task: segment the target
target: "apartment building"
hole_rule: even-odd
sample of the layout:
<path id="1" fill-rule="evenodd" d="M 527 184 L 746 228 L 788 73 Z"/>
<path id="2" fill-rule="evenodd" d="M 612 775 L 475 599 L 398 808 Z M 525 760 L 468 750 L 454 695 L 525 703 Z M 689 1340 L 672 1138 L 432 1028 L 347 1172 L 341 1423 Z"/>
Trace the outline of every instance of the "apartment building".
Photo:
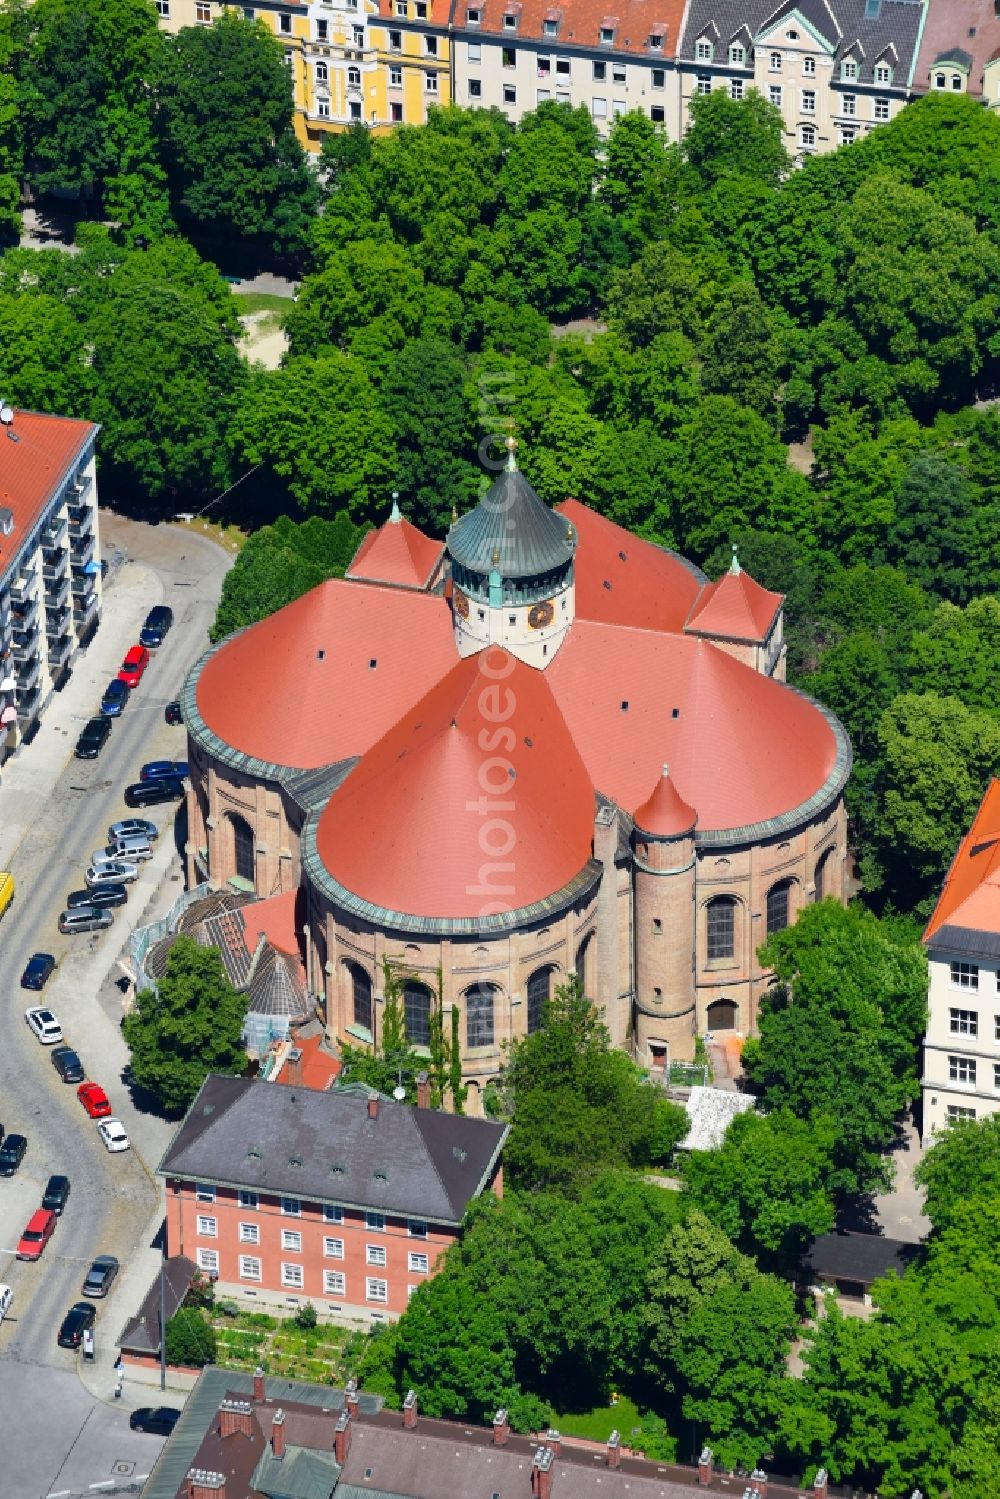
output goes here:
<path id="1" fill-rule="evenodd" d="M 931 0 L 916 63 L 913 85 L 915 91 L 967 93 L 994 108 L 1000 107 L 1000 0 Z"/>
<path id="2" fill-rule="evenodd" d="M 14 752 L 35 726 L 51 694 L 68 671 L 81 645 L 99 621 L 101 594 L 96 473 L 94 451 L 98 429 L 93 423 L 20 410 L 0 403 L 0 763 Z"/>
<path id="3" fill-rule="evenodd" d="M 1000 779 L 989 786 L 970 829 L 955 856 L 923 938 L 929 965 L 929 998 L 922 1086 L 924 1139 L 956 1120 L 982 1118 L 1000 1111 Z"/>
<path id="4" fill-rule="evenodd" d="M 925 0 L 787 0 L 776 5 L 774 0 L 691 0 L 677 60 L 683 120 L 693 97 L 724 87 L 737 100 L 753 87 L 783 112 L 786 148 L 796 160 L 851 142 L 894 117 L 904 106 L 912 88 L 915 64 L 926 13 Z"/>
<path id="5" fill-rule="evenodd" d="M 322 1316 L 367 1323 L 399 1317 L 413 1291 L 435 1273 L 442 1255 L 459 1235 L 468 1204 L 487 1190 L 502 1195 L 501 1151 L 509 1128 L 505 1125 L 400 1104 L 362 1088 L 321 1091 L 232 1077 L 209 1076 L 156 1170 L 166 1180 L 168 1257 L 186 1256 L 217 1281 L 217 1293 L 244 1304 L 291 1312 L 310 1301 Z"/>

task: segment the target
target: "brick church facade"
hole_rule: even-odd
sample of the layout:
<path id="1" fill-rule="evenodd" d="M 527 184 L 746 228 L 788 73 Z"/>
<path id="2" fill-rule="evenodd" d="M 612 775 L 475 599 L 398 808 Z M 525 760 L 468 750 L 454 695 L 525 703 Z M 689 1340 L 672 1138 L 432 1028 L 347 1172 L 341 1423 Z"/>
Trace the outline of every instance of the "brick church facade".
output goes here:
<path id="1" fill-rule="evenodd" d="M 378 1044 L 383 1006 L 382 963 L 387 957 L 404 976 L 408 1039 L 420 1048 L 438 988 L 445 1011 L 458 1010 L 465 1079 L 475 1095 L 502 1066 L 504 1043 L 536 1028 L 552 988 L 575 971 L 603 1013 L 614 1041 L 653 1068 L 692 1057 L 698 1033 L 753 1029 L 766 977 L 756 950 L 806 902 L 845 895 L 847 738 L 834 716 L 784 683 L 782 601 L 734 566 L 714 585 L 682 558 L 629 533 L 574 500 L 549 510 L 521 474 L 511 451 L 507 468 L 477 507 L 453 523 L 443 544 L 425 536 L 398 514 L 367 536 L 344 579 L 326 582 L 282 610 L 211 648 L 190 673 L 180 700 L 190 743 L 189 875 L 269 899 L 302 887 L 298 937 L 311 991 L 333 1041 Z"/>

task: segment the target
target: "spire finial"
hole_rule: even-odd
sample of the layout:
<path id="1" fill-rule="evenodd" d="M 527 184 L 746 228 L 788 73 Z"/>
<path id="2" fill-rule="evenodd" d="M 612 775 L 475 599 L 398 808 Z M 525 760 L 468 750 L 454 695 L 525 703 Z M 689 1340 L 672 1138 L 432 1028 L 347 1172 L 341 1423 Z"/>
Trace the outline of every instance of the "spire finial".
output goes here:
<path id="1" fill-rule="evenodd" d="M 729 570 L 730 574 L 736 576 L 740 575 L 741 569 L 738 558 L 738 544 L 734 542 L 732 545 L 732 558 Z"/>
<path id="2" fill-rule="evenodd" d="M 507 472 L 513 472 L 517 471 L 516 451 L 518 446 L 517 441 L 512 432 L 508 436 L 505 444 L 508 454 L 506 465 Z"/>
<path id="3" fill-rule="evenodd" d="M 669 764 L 665 762 L 662 765 L 662 777 L 667 778 L 669 774 Z"/>
<path id="4" fill-rule="evenodd" d="M 394 523 L 399 523 L 402 518 L 398 503 L 399 495 L 398 489 L 392 492 L 392 507 L 389 520 Z"/>
<path id="5" fill-rule="evenodd" d="M 453 503 L 451 514 L 451 521 L 452 525 L 456 524 L 459 518 L 457 509 L 457 505 Z"/>

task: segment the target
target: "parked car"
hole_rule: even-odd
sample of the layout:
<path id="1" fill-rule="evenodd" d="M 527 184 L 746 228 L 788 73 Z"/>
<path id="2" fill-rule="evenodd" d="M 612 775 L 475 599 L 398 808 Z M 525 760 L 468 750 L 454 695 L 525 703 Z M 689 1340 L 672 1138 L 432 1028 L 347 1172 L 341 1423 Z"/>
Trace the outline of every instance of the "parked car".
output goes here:
<path id="1" fill-rule="evenodd" d="M 140 633 L 140 641 L 143 646 L 149 649 L 154 649 L 160 646 L 173 623 L 173 613 L 171 607 L 164 605 L 153 606 L 149 612 Z"/>
<path id="2" fill-rule="evenodd" d="M 16 1253 L 19 1260 L 38 1260 L 56 1227 L 57 1219 L 52 1209 L 39 1208 L 34 1213 L 27 1224 L 18 1244 Z"/>
<path id="3" fill-rule="evenodd" d="M 185 790 L 182 781 L 175 777 L 162 777 L 157 779 L 142 781 L 128 785 L 123 793 L 126 806 L 133 807 L 142 807 L 161 804 L 179 799 L 184 796 Z"/>
<path id="4" fill-rule="evenodd" d="M 73 910 L 80 907 L 91 906 L 99 908 L 120 906 L 127 903 L 127 891 L 124 884 L 110 880 L 97 882 L 85 889 L 71 892 L 66 899 L 66 910 Z"/>
<path id="5" fill-rule="evenodd" d="M 58 921 L 59 931 L 64 934 L 72 934 L 87 933 L 108 928 L 112 925 L 113 919 L 111 912 L 89 904 L 62 911 Z"/>
<path id="6" fill-rule="evenodd" d="M 130 1428 L 135 1431 L 166 1436 L 171 1435 L 181 1413 L 178 1409 L 168 1407 L 140 1408 L 133 1411 L 130 1417 Z"/>
<path id="7" fill-rule="evenodd" d="M 77 759 L 97 759 L 110 734 L 112 726 L 110 717 L 103 716 L 90 719 L 79 736 L 74 752 Z"/>
<path id="8" fill-rule="evenodd" d="M 35 953 L 29 959 L 21 976 L 20 983 L 22 988 L 33 990 L 41 990 L 56 967 L 56 961 L 53 955 L 46 953 Z"/>
<path id="9" fill-rule="evenodd" d="M 121 1121 L 115 1117 L 110 1117 L 99 1121 L 98 1132 L 107 1150 L 111 1153 L 117 1153 L 127 1151 L 130 1147 L 129 1138 Z"/>
<path id="10" fill-rule="evenodd" d="M 175 726 L 182 724 L 183 721 L 179 702 L 175 701 L 171 701 L 165 705 L 164 714 L 165 722 L 169 725 Z"/>
<path id="11" fill-rule="evenodd" d="M 8 1177 L 15 1174 L 23 1159 L 29 1143 L 24 1135 L 16 1133 L 9 1133 L 0 1145 L 0 1176 Z"/>
<path id="12" fill-rule="evenodd" d="M 57 1336 L 58 1346 L 71 1349 L 79 1348 L 82 1342 L 84 1331 L 92 1326 L 96 1317 L 96 1308 L 86 1301 L 74 1304 L 64 1318 Z"/>
<path id="13" fill-rule="evenodd" d="M 109 1116 L 112 1111 L 110 1102 L 103 1088 L 92 1082 L 85 1082 L 78 1088 L 77 1095 L 84 1107 L 90 1118 L 94 1119 Z"/>
<path id="14" fill-rule="evenodd" d="M 64 1175 L 56 1175 L 50 1176 L 42 1200 L 42 1207 L 55 1213 L 57 1217 L 61 1215 L 67 1203 L 71 1188 L 70 1179 Z"/>
<path id="15" fill-rule="evenodd" d="M 106 1296 L 119 1270 L 119 1261 L 112 1255 L 98 1255 L 91 1264 L 82 1286 L 82 1294 L 92 1298 L 102 1298 Z"/>
<path id="16" fill-rule="evenodd" d="M 89 865 L 85 873 L 85 882 L 90 887 L 108 882 L 115 883 L 131 883 L 138 879 L 139 871 L 138 864 L 123 860 L 109 859 L 101 863 L 95 862 Z"/>
<path id="17" fill-rule="evenodd" d="M 117 677 L 109 683 L 102 698 L 101 705 L 101 714 L 109 718 L 121 716 L 130 696 L 129 684 Z"/>
<path id="18" fill-rule="evenodd" d="M 186 778 L 189 773 L 189 763 L 185 761 L 160 760 L 144 763 L 140 770 L 139 777 L 140 781 L 146 781 L 164 778 Z"/>
<path id="19" fill-rule="evenodd" d="M 118 680 L 125 683 L 131 690 L 138 686 L 150 658 L 148 649 L 143 644 L 137 644 L 130 648 L 125 657 L 118 675 Z"/>
<path id="20" fill-rule="evenodd" d="M 116 839 L 103 848 L 92 852 L 90 863 L 95 867 L 124 860 L 130 863 L 138 863 L 152 858 L 153 850 L 148 839 L 141 837 Z"/>
<path id="21" fill-rule="evenodd" d="M 64 1083 L 78 1084 L 83 1082 L 85 1078 L 85 1071 L 78 1055 L 71 1047 L 63 1045 L 55 1047 L 50 1055 L 50 1060 Z"/>
<path id="22" fill-rule="evenodd" d="M 108 829 L 108 837 L 111 842 L 133 837 L 154 841 L 159 837 L 159 829 L 156 823 L 149 820 L 138 818 L 127 818 L 112 823 Z"/>
<path id="23" fill-rule="evenodd" d="M 60 1025 L 54 1013 L 49 1008 L 36 1006 L 27 1008 L 24 1013 L 26 1022 L 43 1045 L 51 1045 L 63 1041 L 63 1033 Z"/>

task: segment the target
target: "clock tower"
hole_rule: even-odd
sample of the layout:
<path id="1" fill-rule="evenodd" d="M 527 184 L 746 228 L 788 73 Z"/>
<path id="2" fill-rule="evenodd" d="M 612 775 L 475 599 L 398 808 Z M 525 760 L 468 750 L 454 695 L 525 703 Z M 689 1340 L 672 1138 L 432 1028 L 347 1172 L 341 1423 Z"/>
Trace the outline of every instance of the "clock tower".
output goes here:
<path id="1" fill-rule="evenodd" d="M 493 645 L 501 646 L 527 664 L 543 669 L 557 652 L 574 617 L 574 561 L 577 539 L 574 527 L 543 503 L 516 465 L 516 440 L 509 436 L 506 468 L 476 508 L 454 522 L 447 535 L 447 552 L 451 568 L 452 606 L 456 641 L 460 655 L 466 657 Z"/>

